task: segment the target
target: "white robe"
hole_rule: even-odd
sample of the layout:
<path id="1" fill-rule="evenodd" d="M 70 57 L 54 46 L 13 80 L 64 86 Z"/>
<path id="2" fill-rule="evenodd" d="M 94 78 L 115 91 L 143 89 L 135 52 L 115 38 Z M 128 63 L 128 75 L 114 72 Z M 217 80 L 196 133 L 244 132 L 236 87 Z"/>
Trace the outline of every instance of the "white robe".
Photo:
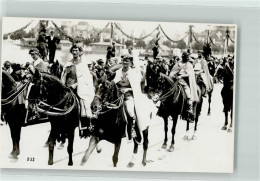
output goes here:
<path id="1" fill-rule="evenodd" d="M 135 106 L 135 110 L 137 118 L 137 124 L 140 132 L 141 132 L 146 129 L 149 125 L 149 122 L 152 110 L 150 103 L 148 99 L 141 91 L 141 72 L 140 72 L 135 69 L 130 68 L 127 75 L 133 92 L 134 102 Z M 114 79 L 114 82 L 117 83 L 121 80 L 122 74 L 122 68 L 116 71 L 116 75 Z"/>
<path id="2" fill-rule="evenodd" d="M 77 82 L 77 93 L 80 98 L 81 108 L 81 116 L 92 116 L 91 106 L 90 108 L 90 106 L 94 98 L 95 94 L 95 90 L 93 82 L 93 77 L 89 70 L 87 62 L 83 60 L 82 60 L 77 64 L 75 64 L 76 68 Z M 64 67 L 64 70 L 67 69 L 65 68 L 74 64 L 70 61 L 66 63 Z M 62 76 L 63 78 L 63 73 Z"/>

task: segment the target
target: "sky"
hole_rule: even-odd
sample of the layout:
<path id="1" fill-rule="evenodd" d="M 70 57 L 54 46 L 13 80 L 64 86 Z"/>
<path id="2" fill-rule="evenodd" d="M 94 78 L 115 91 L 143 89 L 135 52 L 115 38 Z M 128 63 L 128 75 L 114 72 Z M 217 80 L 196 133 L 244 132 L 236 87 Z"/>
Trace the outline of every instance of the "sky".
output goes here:
<path id="1" fill-rule="evenodd" d="M 139 37 L 144 30 L 147 34 L 154 30 L 160 23 L 165 32 L 169 37 L 173 39 L 176 38 L 182 38 L 188 30 L 189 25 L 194 25 L 193 30 L 195 33 L 199 33 L 215 25 L 213 23 L 211 26 L 208 24 L 199 24 L 189 23 L 191 24 L 184 23 L 162 22 L 151 22 L 145 21 L 147 22 L 139 21 L 118 21 L 110 20 L 112 21 L 104 20 L 77 20 L 73 19 L 72 21 L 76 24 L 79 21 L 85 21 L 97 28 L 101 29 L 105 27 L 108 22 L 113 22 L 120 23 L 122 27 L 123 31 L 130 35 L 132 31 L 135 37 Z M 27 31 L 36 26 L 36 25 L 40 19 L 32 18 L 11 18 L 7 17 L 9 18 L 3 18 L 3 22 L 2 31 L 4 34 L 7 33 L 12 32 L 24 26 L 32 20 L 33 20 L 32 24 L 26 29 Z M 63 21 L 67 19 L 65 19 L 50 19 L 48 20 L 53 20 L 60 28 L 62 20 Z"/>

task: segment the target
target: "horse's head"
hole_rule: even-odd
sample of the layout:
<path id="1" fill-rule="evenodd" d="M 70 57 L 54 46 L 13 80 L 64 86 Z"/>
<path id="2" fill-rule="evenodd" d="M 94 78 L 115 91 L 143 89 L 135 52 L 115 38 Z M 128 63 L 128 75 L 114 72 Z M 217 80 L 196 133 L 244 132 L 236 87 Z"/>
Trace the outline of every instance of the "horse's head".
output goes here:
<path id="1" fill-rule="evenodd" d="M 60 64 L 58 60 L 55 61 L 57 62 L 54 62 L 50 68 L 50 70 L 51 74 L 59 78 L 61 78 L 61 76 L 63 69 L 62 65 Z"/>
<path id="2" fill-rule="evenodd" d="M 104 100 L 105 100 L 108 95 L 108 91 L 110 90 L 111 86 L 111 81 L 110 83 L 107 79 L 103 78 L 100 83 L 96 90 L 95 96 L 91 104 L 91 108 L 94 113 L 101 111 L 102 107 L 102 104 Z"/>
<path id="3" fill-rule="evenodd" d="M 29 99 L 34 100 L 48 100 L 49 103 L 53 102 L 57 102 L 58 99 L 59 101 L 64 94 L 64 87 L 59 79 L 52 75 L 45 73 L 38 72 L 37 68 L 31 80 L 32 85 L 31 88 L 29 95 Z"/>
<path id="4" fill-rule="evenodd" d="M 12 94 L 13 90 L 16 88 L 16 84 L 14 79 L 13 78 L 9 73 L 4 70 L 2 70 L 2 98 L 5 98 L 11 95 L 9 94 Z"/>

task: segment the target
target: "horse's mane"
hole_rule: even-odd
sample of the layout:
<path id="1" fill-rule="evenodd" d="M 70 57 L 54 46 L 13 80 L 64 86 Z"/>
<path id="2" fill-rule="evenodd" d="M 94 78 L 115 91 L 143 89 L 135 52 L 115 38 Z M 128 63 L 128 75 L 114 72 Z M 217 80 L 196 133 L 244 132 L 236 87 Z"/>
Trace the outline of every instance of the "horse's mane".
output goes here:
<path id="1" fill-rule="evenodd" d="M 66 87 L 65 86 L 61 81 L 60 79 L 59 79 L 55 76 L 49 73 L 44 72 L 44 73 L 41 74 L 45 76 L 43 77 L 45 77 L 56 82 L 56 83 L 62 87 Z"/>
<path id="2" fill-rule="evenodd" d="M 2 70 L 2 75 L 4 74 L 8 79 L 8 80 L 14 84 L 15 84 L 15 80 L 14 79 L 9 73 L 4 70 Z M 2 77 L 2 78 L 3 78 L 4 77 Z"/>

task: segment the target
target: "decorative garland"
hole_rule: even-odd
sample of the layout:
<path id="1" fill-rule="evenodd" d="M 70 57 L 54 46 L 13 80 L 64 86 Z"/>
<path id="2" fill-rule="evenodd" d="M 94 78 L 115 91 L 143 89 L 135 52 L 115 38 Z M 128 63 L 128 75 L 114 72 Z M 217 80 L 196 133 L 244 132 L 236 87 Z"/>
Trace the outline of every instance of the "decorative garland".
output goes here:
<path id="1" fill-rule="evenodd" d="M 211 37 L 209 37 L 210 41 L 214 46 L 218 47 L 213 41 Z"/>
<path id="2" fill-rule="evenodd" d="M 22 31 L 28 27 L 33 21 L 34 20 L 31 21 L 23 27 L 13 32 L 11 32 L 4 35 L 10 36 L 9 35 L 18 33 L 18 32 Z"/>
<path id="3" fill-rule="evenodd" d="M 73 43 L 74 42 L 74 38 L 73 38 L 65 33 L 64 34 L 63 30 L 58 27 L 56 23 L 55 24 L 53 20 L 52 22 L 56 29 L 58 29 L 60 33 L 64 36 L 69 39 L 69 41 Z"/>
<path id="4" fill-rule="evenodd" d="M 162 28 L 160 24 L 159 27 L 162 32 L 168 40 L 174 43 L 178 43 L 183 40 L 189 35 L 187 33 L 182 39 L 178 40 L 172 40 L 165 32 Z"/>
<path id="5" fill-rule="evenodd" d="M 111 23 L 110 21 L 108 24 L 107 22 L 107 25 L 101 30 L 100 31 L 98 34 L 99 35 L 105 31 Z"/>
<path id="6" fill-rule="evenodd" d="M 204 43 L 206 39 L 202 42 L 199 41 L 196 37 L 194 33 L 192 33 L 192 35 L 194 39 L 197 43 L 204 44 Z"/>
<path id="7" fill-rule="evenodd" d="M 235 41 L 231 39 L 231 37 L 229 35 L 228 33 L 227 38 L 231 40 L 231 42 L 235 43 Z"/>
<path id="8" fill-rule="evenodd" d="M 131 36 L 126 33 L 115 23 L 114 22 L 115 27 L 125 36 L 131 39 L 136 40 L 142 40 L 150 36 L 157 30 L 159 30 L 159 26 L 156 27 L 152 32 L 145 36 L 138 38 Z"/>

